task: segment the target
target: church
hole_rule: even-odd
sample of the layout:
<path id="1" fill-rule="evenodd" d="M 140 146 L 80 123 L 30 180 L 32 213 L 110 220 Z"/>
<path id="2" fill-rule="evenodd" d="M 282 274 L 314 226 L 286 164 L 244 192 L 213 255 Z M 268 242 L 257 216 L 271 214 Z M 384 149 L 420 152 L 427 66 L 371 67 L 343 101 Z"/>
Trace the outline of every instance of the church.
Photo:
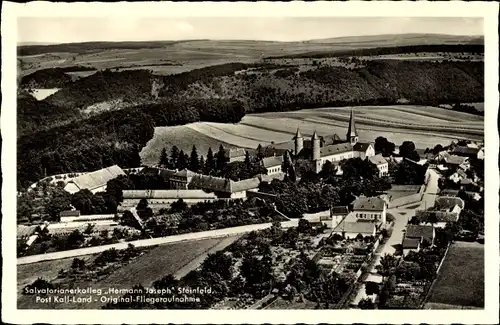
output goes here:
<path id="1" fill-rule="evenodd" d="M 374 143 L 363 143 L 358 141 L 358 133 L 355 124 L 354 114 L 351 108 L 349 124 L 345 141 L 336 135 L 328 136 L 319 136 L 315 130 L 310 140 L 305 140 L 298 128 L 293 138 L 294 148 L 291 153 L 292 159 L 296 165 L 307 165 L 317 173 L 321 171 L 324 164 L 328 161 L 336 165 L 342 160 L 359 157 L 363 159 L 375 156 Z"/>

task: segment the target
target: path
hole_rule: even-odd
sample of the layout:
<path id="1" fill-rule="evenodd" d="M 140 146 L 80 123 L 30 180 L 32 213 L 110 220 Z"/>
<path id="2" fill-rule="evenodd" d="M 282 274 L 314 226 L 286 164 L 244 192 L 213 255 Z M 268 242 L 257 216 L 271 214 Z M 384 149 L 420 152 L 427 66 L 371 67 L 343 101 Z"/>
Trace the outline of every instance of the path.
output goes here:
<path id="1" fill-rule="evenodd" d="M 439 176 L 436 171 L 429 169 L 429 178 L 419 206 L 410 210 L 404 206 L 387 210 L 387 213 L 393 215 L 395 219 L 392 233 L 385 244 L 381 245 L 383 249 L 378 249 L 374 256 L 375 262 L 371 265 L 374 265 L 368 271 L 368 273 L 377 274 L 376 266 L 380 264 L 381 257 L 387 254 L 392 255 L 396 253 L 396 247 L 402 243 L 404 235 L 404 231 L 409 220 L 415 215 L 415 211 L 419 209 L 426 209 L 433 206 L 437 195 L 438 187 L 438 182 Z M 365 290 L 365 286 L 362 285 L 355 298 L 351 304 L 357 305 L 361 299 L 366 298 Z M 405 206 L 407 207 L 416 205 L 416 203 L 412 203 Z"/>
<path id="2" fill-rule="evenodd" d="M 17 265 L 34 263 L 43 261 L 60 259 L 93 254 L 99 253 L 112 248 L 119 249 L 125 249 L 130 243 L 137 247 L 143 247 L 185 241 L 224 237 L 237 235 L 265 229 L 271 227 L 273 223 L 264 223 L 262 224 L 257 224 L 234 227 L 186 234 L 163 237 L 118 243 L 114 244 L 83 248 L 65 251 L 44 254 L 34 255 L 22 257 L 17 259 Z M 282 228 L 298 227 L 298 218 L 293 220 L 281 222 Z"/>

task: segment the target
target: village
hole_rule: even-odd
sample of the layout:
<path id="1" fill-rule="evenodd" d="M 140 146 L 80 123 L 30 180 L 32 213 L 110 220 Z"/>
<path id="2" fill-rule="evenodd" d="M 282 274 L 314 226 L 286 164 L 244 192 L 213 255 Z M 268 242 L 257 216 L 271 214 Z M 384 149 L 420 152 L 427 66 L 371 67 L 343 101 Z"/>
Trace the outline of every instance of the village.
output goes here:
<path id="1" fill-rule="evenodd" d="M 18 265 L 98 253 L 128 245 L 148 247 L 147 240 L 158 244 L 237 235 L 242 237 L 222 251 L 231 257 L 232 274 L 222 275 L 228 284 L 244 276 L 245 287 L 208 303 L 207 307 L 228 309 L 235 308 L 271 309 L 294 308 L 423 308 L 447 251 L 454 241 L 482 242 L 484 238 L 484 147 L 482 143 L 461 140 L 419 151 L 411 141 L 405 141 L 398 147 L 381 136 L 371 143 L 360 143 L 352 109 L 345 139 L 337 135 L 325 136 L 313 133 L 310 140 L 303 136 L 299 128 L 291 141 L 249 150 L 219 148 L 218 152 L 199 157 L 194 147 L 190 156 L 171 148 L 170 158 L 164 149 L 158 165 L 123 169 L 116 165 L 88 173 L 75 173 L 46 177 L 18 195 L 21 205 L 18 212 Z M 247 274 L 248 263 L 261 264 L 267 257 L 269 273 Z M 295 274 L 298 264 L 304 265 L 300 274 Z M 248 254 L 259 257 L 254 261 L 248 260 Z M 297 281 L 306 285 L 302 290 Z"/>

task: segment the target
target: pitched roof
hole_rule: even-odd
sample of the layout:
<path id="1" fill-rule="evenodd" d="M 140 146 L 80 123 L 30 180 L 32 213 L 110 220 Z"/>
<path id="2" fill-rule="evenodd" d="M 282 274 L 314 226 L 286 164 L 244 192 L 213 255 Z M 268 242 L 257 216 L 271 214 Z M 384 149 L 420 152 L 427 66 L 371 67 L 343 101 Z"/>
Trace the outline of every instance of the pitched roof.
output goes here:
<path id="1" fill-rule="evenodd" d="M 61 211 L 59 214 L 60 217 L 65 217 L 80 216 L 80 211 L 78 210 L 68 210 L 64 211 Z"/>
<path id="2" fill-rule="evenodd" d="M 196 175 L 198 175 L 197 174 L 185 168 L 185 169 L 175 172 L 173 175 L 177 177 L 187 178 L 192 177 Z"/>
<path id="3" fill-rule="evenodd" d="M 420 244 L 420 240 L 419 239 L 411 238 L 405 238 L 402 243 L 403 249 L 416 249 L 418 248 Z"/>
<path id="4" fill-rule="evenodd" d="M 333 231 L 336 232 L 356 233 L 367 234 L 373 234 L 375 230 L 375 225 L 374 223 L 364 222 L 347 222 L 343 221 L 337 225 Z"/>
<path id="5" fill-rule="evenodd" d="M 457 213 L 453 213 L 444 211 L 428 210 L 417 210 L 414 215 L 418 218 L 419 222 L 426 223 L 431 221 L 433 217 L 438 222 L 455 222 L 459 219 L 459 214 Z"/>
<path id="6" fill-rule="evenodd" d="M 433 226 L 427 225 L 409 225 L 411 224 L 407 225 L 406 231 L 405 238 L 422 238 L 431 241 L 433 237 L 434 233 L 434 231 Z"/>
<path id="7" fill-rule="evenodd" d="M 73 179 L 67 183 L 71 183 L 75 184 L 80 190 L 84 189 L 88 189 L 90 190 L 106 185 L 108 181 L 117 177 L 121 175 L 125 175 L 124 171 L 118 166 L 114 165 L 103 169 L 81 175 Z"/>
<path id="8" fill-rule="evenodd" d="M 465 204 L 463 200 L 461 198 L 449 196 L 441 196 L 436 198 L 435 203 L 435 207 L 440 209 L 443 210 L 448 210 L 452 209 L 457 205 L 462 209 L 464 209 Z"/>
<path id="9" fill-rule="evenodd" d="M 341 144 L 336 144 L 324 146 L 320 148 L 320 156 L 324 157 L 343 153 L 345 152 L 349 152 L 353 150 L 353 146 L 349 143 L 339 143 Z"/>
<path id="10" fill-rule="evenodd" d="M 374 164 L 378 166 L 379 165 L 387 164 L 388 163 L 382 155 L 378 154 L 377 155 L 368 157 L 369 161 L 370 161 Z"/>
<path id="11" fill-rule="evenodd" d="M 208 193 L 202 190 L 123 190 L 123 199 L 140 199 L 144 198 L 149 199 L 209 199 L 217 197 L 212 193 Z"/>
<path id="12" fill-rule="evenodd" d="M 385 202 L 382 198 L 378 197 L 359 197 L 354 201 L 353 205 L 353 209 L 355 210 L 376 211 L 382 211 L 384 208 Z"/>
<path id="13" fill-rule="evenodd" d="M 453 151 L 454 154 L 461 155 L 477 155 L 477 153 L 481 150 L 478 148 L 473 148 L 465 146 L 456 146 Z"/>
<path id="14" fill-rule="evenodd" d="M 189 185 L 190 188 L 197 188 L 209 190 L 217 192 L 230 192 L 229 181 L 231 180 L 218 177 L 213 177 L 213 176 L 197 174 L 197 175 L 193 176 Z"/>
<path id="15" fill-rule="evenodd" d="M 354 145 L 353 150 L 361 152 L 365 152 L 369 147 L 372 144 L 370 143 L 365 143 L 359 142 Z"/>
<path id="16" fill-rule="evenodd" d="M 463 163 L 467 160 L 467 157 L 465 157 L 454 155 L 450 155 L 449 157 L 445 158 L 446 162 L 450 164 L 459 165 Z"/>
<path id="17" fill-rule="evenodd" d="M 460 184 L 463 185 L 471 184 L 473 183 L 472 179 L 466 178 L 468 179 L 462 179 L 460 180 Z"/>
<path id="18" fill-rule="evenodd" d="M 252 179 L 247 179 L 235 182 L 236 181 L 230 181 L 230 192 L 233 193 L 258 188 L 260 181 L 258 178 L 250 178 Z"/>
<path id="19" fill-rule="evenodd" d="M 246 149 L 240 148 L 232 148 L 234 149 L 225 150 L 225 155 L 226 157 L 231 159 L 232 158 L 241 157 L 246 155 Z"/>
<path id="20" fill-rule="evenodd" d="M 346 215 L 350 212 L 349 211 L 347 207 L 348 206 L 335 206 L 331 208 L 331 214 L 334 215 Z"/>
<path id="21" fill-rule="evenodd" d="M 270 157 L 266 157 L 262 159 L 261 164 L 266 168 L 278 166 L 281 166 L 283 162 L 283 157 L 281 156 L 274 156 Z"/>
<path id="22" fill-rule="evenodd" d="M 17 238 L 29 237 L 30 236 L 34 234 L 36 229 L 37 229 L 37 226 L 35 225 L 30 226 L 18 225 L 17 228 Z"/>
<path id="23" fill-rule="evenodd" d="M 293 139 L 302 138 L 303 138 L 303 137 L 299 129 L 298 127 L 295 135 Z"/>
<path id="24" fill-rule="evenodd" d="M 319 136 L 318 136 L 316 131 L 314 131 L 313 136 L 312 134 L 311 140 L 319 140 L 320 139 Z"/>
<path id="25" fill-rule="evenodd" d="M 355 124 L 354 114 L 352 108 L 350 114 L 350 119 L 347 134 L 348 138 L 350 136 L 356 136 L 358 135 Z"/>

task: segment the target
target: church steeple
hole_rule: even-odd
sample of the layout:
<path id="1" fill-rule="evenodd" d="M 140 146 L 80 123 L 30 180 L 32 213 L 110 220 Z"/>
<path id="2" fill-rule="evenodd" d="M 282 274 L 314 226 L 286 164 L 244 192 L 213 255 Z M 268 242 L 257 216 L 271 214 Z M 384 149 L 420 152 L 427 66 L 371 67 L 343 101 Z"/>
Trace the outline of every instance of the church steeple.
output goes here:
<path id="1" fill-rule="evenodd" d="M 311 139 L 312 143 L 312 159 L 315 160 L 316 160 L 320 159 L 320 139 L 315 130 L 314 132 Z"/>
<path id="2" fill-rule="evenodd" d="M 358 135 L 355 124 L 354 114 L 352 108 L 350 114 L 350 119 L 348 129 L 346 136 L 346 140 L 353 145 L 355 145 L 358 141 Z"/>
<path id="3" fill-rule="evenodd" d="M 302 151 L 303 147 L 303 137 L 298 127 L 297 130 L 296 134 L 293 139 L 294 141 L 295 146 L 295 150 L 294 154 L 297 155 Z"/>

